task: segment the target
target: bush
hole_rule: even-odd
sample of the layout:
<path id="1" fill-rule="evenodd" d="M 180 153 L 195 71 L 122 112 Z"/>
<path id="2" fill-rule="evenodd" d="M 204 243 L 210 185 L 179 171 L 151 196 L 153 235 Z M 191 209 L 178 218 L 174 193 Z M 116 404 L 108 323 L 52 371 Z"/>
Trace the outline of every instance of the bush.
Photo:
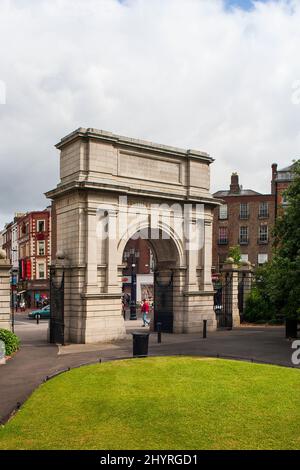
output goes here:
<path id="1" fill-rule="evenodd" d="M 2 329 L 0 329 L 0 340 L 4 342 L 5 346 L 5 352 L 7 356 L 9 356 L 19 348 L 20 342 L 19 338 L 13 333 L 8 330 Z"/>
<path id="2" fill-rule="evenodd" d="M 229 248 L 228 257 L 233 259 L 235 264 L 240 265 L 241 259 L 241 252 L 240 247 L 241 246 L 237 245 Z"/>
<path id="3" fill-rule="evenodd" d="M 267 322 L 273 320 L 276 315 L 268 298 L 264 296 L 262 292 L 256 287 L 254 287 L 247 298 L 246 303 L 244 315 L 244 319 L 249 322 L 258 323 L 262 323 Z"/>

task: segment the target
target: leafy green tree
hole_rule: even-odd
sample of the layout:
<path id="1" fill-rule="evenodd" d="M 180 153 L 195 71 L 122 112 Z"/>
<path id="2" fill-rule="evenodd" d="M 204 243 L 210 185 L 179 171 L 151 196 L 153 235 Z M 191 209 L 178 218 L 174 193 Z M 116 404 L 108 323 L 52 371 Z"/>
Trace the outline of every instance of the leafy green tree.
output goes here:
<path id="1" fill-rule="evenodd" d="M 270 281 L 269 286 L 271 299 L 279 309 L 280 313 L 287 317 L 295 317 L 300 314 L 300 160 L 295 162 L 293 167 L 294 179 L 286 191 L 286 195 L 288 204 L 286 209 L 282 215 L 276 221 L 274 232 L 274 256 L 272 262 L 272 268 L 270 272 Z"/>
<path id="2" fill-rule="evenodd" d="M 274 233 L 274 237 L 273 256 L 272 261 L 256 271 L 256 279 L 251 293 L 247 301 L 246 306 L 245 318 L 250 321 L 254 321 L 262 319 L 267 320 L 273 319 L 280 316 L 288 318 L 293 318 L 300 317 L 300 159 L 293 166 L 294 180 L 286 191 L 286 196 L 288 204 L 285 210 L 278 218 L 275 224 Z"/>

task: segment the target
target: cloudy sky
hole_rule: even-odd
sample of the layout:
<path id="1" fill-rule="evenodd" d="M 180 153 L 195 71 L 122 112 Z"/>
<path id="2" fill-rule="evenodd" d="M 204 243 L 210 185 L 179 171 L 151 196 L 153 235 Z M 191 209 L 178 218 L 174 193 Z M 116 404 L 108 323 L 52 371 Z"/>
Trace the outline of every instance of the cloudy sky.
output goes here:
<path id="1" fill-rule="evenodd" d="M 1 121 L 0 134 L 0 227 L 12 218 L 14 212 L 44 208 L 47 203 L 43 193 L 55 186 L 58 180 L 58 154 L 54 145 L 61 137 L 78 127 L 93 127 L 167 144 L 208 151 L 215 159 L 212 174 L 212 190 L 227 188 L 231 171 L 239 171 L 242 185 L 264 192 L 269 192 L 271 163 L 276 162 L 283 167 L 300 154 L 300 0 L 264 1 L 234 0 L 0 0 L 0 117 Z"/>

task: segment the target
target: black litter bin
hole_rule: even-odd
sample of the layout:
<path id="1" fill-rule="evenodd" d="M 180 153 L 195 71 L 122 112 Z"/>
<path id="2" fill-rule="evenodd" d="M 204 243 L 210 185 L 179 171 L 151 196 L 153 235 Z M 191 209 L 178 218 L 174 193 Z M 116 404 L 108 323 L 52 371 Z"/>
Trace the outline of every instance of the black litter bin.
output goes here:
<path id="1" fill-rule="evenodd" d="M 297 338 L 298 319 L 289 318 L 287 318 L 286 321 L 286 338 Z"/>
<path id="2" fill-rule="evenodd" d="M 133 338 L 133 356 L 136 357 L 144 357 L 148 355 L 148 351 L 149 333 L 135 332 L 133 334 L 132 332 Z"/>

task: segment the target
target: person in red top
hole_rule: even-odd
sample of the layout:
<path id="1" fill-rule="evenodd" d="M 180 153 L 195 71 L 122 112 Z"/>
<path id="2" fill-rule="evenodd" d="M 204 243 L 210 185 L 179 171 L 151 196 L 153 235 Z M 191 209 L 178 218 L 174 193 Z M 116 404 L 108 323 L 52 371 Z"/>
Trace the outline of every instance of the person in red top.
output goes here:
<path id="1" fill-rule="evenodd" d="M 147 315 L 149 315 L 150 305 L 149 307 L 149 302 L 145 299 L 143 299 L 143 301 L 141 309 L 143 321 L 143 327 L 148 326 L 149 326 L 150 322 L 150 319 L 147 318 Z"/>

